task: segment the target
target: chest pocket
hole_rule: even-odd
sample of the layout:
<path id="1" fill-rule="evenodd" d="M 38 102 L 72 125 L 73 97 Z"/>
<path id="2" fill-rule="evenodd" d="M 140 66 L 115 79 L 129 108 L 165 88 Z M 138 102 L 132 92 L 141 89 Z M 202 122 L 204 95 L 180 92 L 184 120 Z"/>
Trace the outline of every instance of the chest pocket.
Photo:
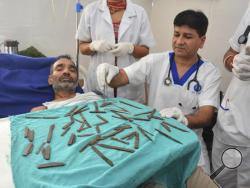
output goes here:
<path id="1" fill-rule="evenodd" d="M 191 88 L 193 87 L 190 87 L 190 90 L 188 90 L 184 87 L 180 87 L 177 89 L 181 90 L 179 92 L 179 98 L 178 107 L 182 110 L 184 114 L 188 114 L 193 113 L 198 110 L 198 93 L 190 91 L 192 90 Z"/>
<path id="2" fill-rule="evenodd" d="M 198 108 L 198 94 L 189 90 L 187 90 L 185 86 L 176 85 L 166 86 L 162 83 L 161 87 L 159 87 L 156 93 L 154 105 L 158 110 L 165 109 L 163 108 L 175 107 L 175 106 L 181 109 L 185 115 L 195 112 Z"/>

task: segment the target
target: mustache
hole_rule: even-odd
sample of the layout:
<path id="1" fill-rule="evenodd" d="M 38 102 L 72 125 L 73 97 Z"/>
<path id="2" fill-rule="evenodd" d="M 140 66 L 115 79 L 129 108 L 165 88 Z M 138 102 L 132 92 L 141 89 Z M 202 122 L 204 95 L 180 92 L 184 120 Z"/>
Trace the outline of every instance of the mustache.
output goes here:
<path id="1" fill-rule="evenodd" d="M 174 48 L 177 48 L 184 49 L 184 46 L 180 46 L 176 45 L 178 46 L 174 46 Z"/>
<path id="2" fill-rule="evenodd" d="M 75 82 L 77 81 L 72 78 L 73 77 L 67 76 L 61 76 L 58 80 L 61 82 Z"/>

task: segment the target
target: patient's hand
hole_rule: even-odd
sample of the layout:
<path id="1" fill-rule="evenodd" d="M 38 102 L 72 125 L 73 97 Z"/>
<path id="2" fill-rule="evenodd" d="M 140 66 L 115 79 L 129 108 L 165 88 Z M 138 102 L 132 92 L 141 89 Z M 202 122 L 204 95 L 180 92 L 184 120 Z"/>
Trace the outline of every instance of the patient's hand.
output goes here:
<path id="1" fill-rule="evenodd" d="M 31 109 L 31 113 L 32 112 L 38 111 L 45 110 L 48 108 L 45 106 L 37 106 L 39 107 L 35 107 Z"/>

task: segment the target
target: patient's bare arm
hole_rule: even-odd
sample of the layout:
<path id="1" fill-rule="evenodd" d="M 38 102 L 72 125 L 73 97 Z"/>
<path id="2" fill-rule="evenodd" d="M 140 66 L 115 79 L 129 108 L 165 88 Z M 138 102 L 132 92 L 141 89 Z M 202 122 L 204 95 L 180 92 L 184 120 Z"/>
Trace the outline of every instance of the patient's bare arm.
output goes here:
<path id="1" fill-rule="evenodd" d="M 114 77 L 113 78 L 110 83 L 109 86 L 113 88 L 118 87 L 119 87 L 129 84 L 129 80 L 127 75 L 125 71 L 122 69 L 120 69 L 118 74 Z"/>
<path id="2" fill-rule="evenodd" d="M 46 110 L 48 108 L 45 106 L 37 106 L 39 107 L 35 107 L 31 109 L 31 112 L 39 111 Z"/>

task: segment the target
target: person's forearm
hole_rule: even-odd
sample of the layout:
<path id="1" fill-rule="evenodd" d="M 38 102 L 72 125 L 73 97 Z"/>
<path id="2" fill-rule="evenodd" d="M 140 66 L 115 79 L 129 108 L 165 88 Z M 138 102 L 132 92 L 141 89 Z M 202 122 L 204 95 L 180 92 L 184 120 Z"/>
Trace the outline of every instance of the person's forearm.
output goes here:
<path id="1" fill-rule="evenodd" d="M 223 60 L 224 65 L 227 70 L 231 72 L 233 67 L 232 68 L 233 60 L 235 55 L 239 53 L 235 51 L 231 48 L 225 53 Z"/>
<path id="2" fill-rule="evenodd" d="M 134 45 L 134 50 L 132 54 L 135 58 L 140 58 L 145 56 L 149 54 L 149 48 L 145 46 L 141 45 Z"/>
<path id="3" fill-rule="evenodd" d="M 188 115 L 186 117 L 188 120 L 188 127 L 192 129 L 204 128 L 205 127 L 209 126 L 214 122 L 215 116 L 215 112 L 216 108 L 211 106 L 203 106 L 205 107 L 201 107 L 196 113 Z"/>
<path id="4" fill-rule="evenodd" d="M 113 88 L 118 87 L 120 87 L 128 84 L 129 82 L 128 77 L 126 73 L 123 69 L 120 69 L 118 74 L 112 79 L 109 85 L 109 86 Z"/>
<path id="5" fill-rule="evenodd" d="M 49 109 L 45 106 L 37 106 L 39 107 L 35 107 L 31 109 L 31 112 L 39 111 Z"/>
<path id="6" fill-rule="evenodd" d="M 80 52 L 84 55 L 93 55 L 95 52 L 92 51 L 89 46 L 91 42 L 85 42 L 81 41 L 79 42 L 79 46 Z"/>

